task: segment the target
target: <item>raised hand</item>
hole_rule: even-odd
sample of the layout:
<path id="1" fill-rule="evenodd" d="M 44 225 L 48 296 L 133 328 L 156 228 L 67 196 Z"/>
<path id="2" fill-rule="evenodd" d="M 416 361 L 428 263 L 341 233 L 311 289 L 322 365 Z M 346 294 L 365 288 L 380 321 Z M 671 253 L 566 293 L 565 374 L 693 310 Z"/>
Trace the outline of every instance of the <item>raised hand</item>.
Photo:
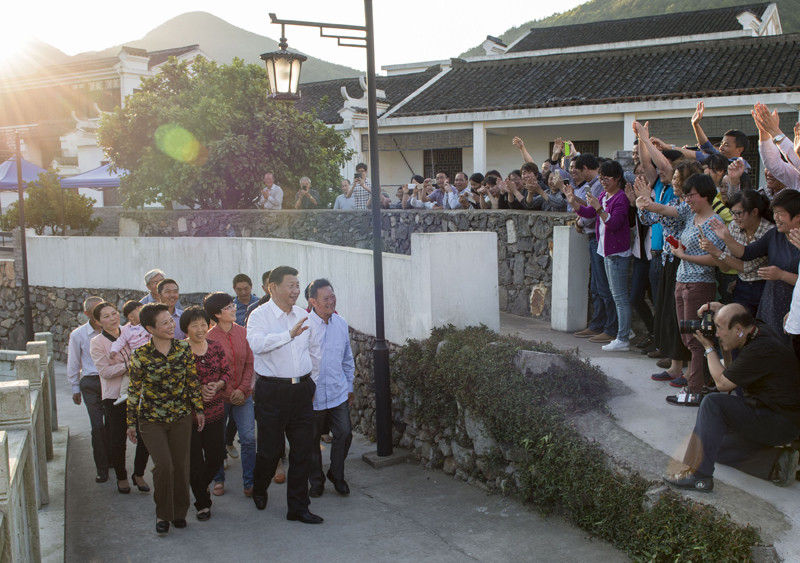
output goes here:
<path id="1" fill-rule="evenodd" d="M 290 331 L 290 338 L 294 338 L 298 336 L 304 332 L 309 329 L 309 326 L 303 326 L 303 324 L 309 317 L 304 317 L 299 321 L 298 321 Z"/>
<path id="2" fill-rule="evenodd" d="M 702 250 L 708 254 L 713 255 L 716 259 L 722 252 L 715 246 L 706 238 L 701 230 L 698 230 L 698 236 L 699 244 Z"/>
<path id="3" fill-rule="evenodd" d="M 634 184 L 634 191 L 637 197 L 637 200 L 640 198 L 650 201 L 652 201 L 651 195 L 652 191 L 649 183 L 645 175 L 639 174 L 636 178 Z M 638 206 L 638 200 L 636 205 Z"/>
<path id="4" fill-rule="evenodd" d="M 662 151 L 666 150 L 671 149 L 671 145 L 660 139 L 656 137 L 650 137 L 651 142 L 658 150 Z"/>
<path id="5" fill-rule="evenodd" d="M 601 210 L 601 205 L 599 200 L 592 194 L 588 191 L 587 190 L 586 199 L 587 203 L 597 211 Z"/>
<path id="6" fill-rule="evenodd" d="M 700 101 L 696 106 L 696 110 L 693 115 L 691 119 L 692 126 L 698 123 L 702 120 L 704 114 L 704 102 Z"/>
<path id="7" fill-rule="evenodd" d="M 800 121 L 794 125 L 794 149 L 796 153 L 800 156 Z"/>
<path id="8" fill-rule="evenodd" d="M 761 103 L 756 103 L 751 113 L 758 128 L 766 132 L 771 136 L 774 137 L 781 134 L 779 117 L 777 111 L 770 112 L 768 107 Z"/>
<path id="9" fill-rule="evenodd" d="M 723 241 L 728 234 L 728 230 L 726 226 L 719 218 L 713 218 L 709 221 L 709 225 L 717 236 Z"/>
<path id="10" fill-rule="evenodd" d="M 514 136 L 516 137 L 513 137 L 512 142 L 513 146 L 514 146 L 520 150 L 523 150 L 525 147 L 523 140 L 518 136 Z"/>
<path id="11" fill-rule="evenodd" d="M 800 228 L 794 228 L 796 229 L 791 229 L 787 236 L 788 239 L 791 244 L 800 249 Z"/>
<path id="12" fill-rule="evenodd" d="M 734 180 L 738 183 L 745 171 L 745 166 L 744 162 L 741 158 L 737 158 L 737 159 L 730 163 L 728 167 L 727 175 L 730 180 Z"/>

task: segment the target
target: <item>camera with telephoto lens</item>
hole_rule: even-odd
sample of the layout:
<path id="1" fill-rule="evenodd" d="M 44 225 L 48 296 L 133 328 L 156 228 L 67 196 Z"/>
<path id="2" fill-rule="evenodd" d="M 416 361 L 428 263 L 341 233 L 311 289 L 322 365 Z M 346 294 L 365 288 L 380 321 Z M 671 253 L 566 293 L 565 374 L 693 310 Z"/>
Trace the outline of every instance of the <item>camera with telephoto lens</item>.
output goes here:
<path id="1" fill-rule="evenodd" d="M 679 332 L 683 334 L 693 334 L 698 331 L 707 338 L 714 338 L 715 334 L 714 313 L 709 306 L 700 319 L 694 320 L 679 321 Z"/>

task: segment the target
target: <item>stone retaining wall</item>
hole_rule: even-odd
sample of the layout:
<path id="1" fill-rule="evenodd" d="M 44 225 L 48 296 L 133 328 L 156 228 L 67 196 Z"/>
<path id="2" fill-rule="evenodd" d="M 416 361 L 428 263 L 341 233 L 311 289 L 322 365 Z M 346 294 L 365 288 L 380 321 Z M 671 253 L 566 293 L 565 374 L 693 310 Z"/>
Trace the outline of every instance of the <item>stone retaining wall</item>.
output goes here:
<path id="1" fill-rule="evenodd" d="M 567 224 L 574 218 L 574 214 L 507 210 L 491 211 L 426 211 L 395 210 L 382 212 L 384 250 L 391 253 L 410 254 L 410 233 L 423 232 L 471 231 L 495 231 L 498 236 L 499 310 L 526 316 L 532 315 L 544 319 L 550 319 L 550 292 L 552 272 L 552 235 L 554 226 Z M 227 211 L 189 210 L 168 211 L 162 210 L 129 211 L 110 208 L 94 212 L 104 221 L 95 235 L 162 236 L 233 236 L 283 238 L 370 249 L 372 242 L 371 214 L 367 212 L 315 211 L 290 211 L 233 210 Z M 468 280 L 453 280 L 453 288 Z"/>

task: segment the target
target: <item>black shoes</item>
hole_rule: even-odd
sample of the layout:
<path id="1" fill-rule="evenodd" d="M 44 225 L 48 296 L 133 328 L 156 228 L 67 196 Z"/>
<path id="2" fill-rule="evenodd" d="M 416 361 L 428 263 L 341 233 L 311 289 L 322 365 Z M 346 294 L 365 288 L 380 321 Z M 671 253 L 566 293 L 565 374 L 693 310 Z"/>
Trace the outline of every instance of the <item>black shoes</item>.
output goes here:
<path id="1" fill-rule="evenodd" d="M 340 480 L 335 479 L 332 474 L 330 470 L 326 473 L 327 477 L 333 484 L 335 489 L 339 494 L 344 496 L 349 495 L 350 491 L 349 486 L 344 479 Z"/>
<path id="2" fill-rule="evenodd" d="M 117 485 L 118 492 L 122 494 L 128 494 L 132 491 L 131 490 L 130 486 L 121 486 L 120 483 L 121 480 L 118 480 Z"/>
<path id="3" fill-rule="evenodd" d="M 305 512 L 299 513 L 292 512 L 288 512 L 286 518 L 290 521 L 299 521 L 303 523 L 310 524 L 319 524 L 323 522 L 323 518 L 310 512 L 307 509 Z"/>
<path id="4" fill-rule="evenodd" d="M 98 471 L 95 480 L 96 483 L 103 483 L 107 482 L 109 477 L 108 470 L 104 471 Z"/>
<path id="5" fill-rule="evenodd" d="M 309 497 L 316 498 L 321 497 L 324 491 L 324 484 L 322 485 L 311 486 L 309 489 Z"/>
<path id="6" fill-rule="evenodd" d="M 210 519 L 211 515 L 211 513 L 210 508 L 206 508 L 199 510 L 197 513 L 197 519 L 200 521 L 206 521 Z"/>
<path id="7" fill-rule="evenodd" d="M 166 535 L 169 531 L 170 525 L 170 521 L 157 521 L 156 526 L 156 533 L 160 536 Z"/>
<path id="8" fill-rule="evenodd" d="M 262 494 L 264 495 L 253 493 L 252 498 L 257 509 L 259 510 L 263 510 L 266 508 L 268 500 L 268 494 L 266 491 Z"/>
<path id="9" fill-rule="evenodd" d="M 181 529 L 186 527 L 187 523 L 185 519 L 177 519 L 172 521 L 172 525 L 173 524 L 175 528 Z"/>

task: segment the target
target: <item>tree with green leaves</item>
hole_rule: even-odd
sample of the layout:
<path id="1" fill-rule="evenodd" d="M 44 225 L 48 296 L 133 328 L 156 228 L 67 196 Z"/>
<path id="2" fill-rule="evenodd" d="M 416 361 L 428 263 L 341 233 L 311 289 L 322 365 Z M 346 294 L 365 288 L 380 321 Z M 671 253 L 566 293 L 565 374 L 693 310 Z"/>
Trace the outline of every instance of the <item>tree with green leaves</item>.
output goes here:
<path id="1" fill-rule="evenodd" d="M 71 229 L 90 234 L 98 227 L 102 220 L 92 217 L 95 199 L 80 194 L 74 190 L 61 188 L 59 175 L 53 169 L 41 173 L 36 181 L 27 183 L 25 191 L 26 195 L 24 206 L 25 223 L 27 227 L 33 228 L 37 235 L 43 235 L 48 227 L 53 234 L 65 234 L 63 225 L 68 225 Z M 0 225 L 7 231 L 19 225 L 18 203 L 14 201 L 0 218 Z"/>
<path id="2" fill-rule="evenodd" d="M 351 156 L 343 137 L 312 115 L 300 113 L 290 104 L 267 98 L 268 82 L 265 69 L 236 59 L 229 65 L 223 65 L 198 57 L 192 63 L 170 59 L 156 76 L 144 80 L 140 89 L 126 99 L 125 107 L 104 116 L 99 132 L 100 143 L 114 164 L 130 171 L 121 181 L 121 192 L 128 208 L 156 202 L 169 206 L 172 201 L 195 208 L 215 209 L 252 208 L 259 195 L 264 174 L 270 170 L 285 191 L 284 204 L 288 209 L 293 204 L 300 177 L 308 176 L 321 195 L 323 206 L 333 201 L 338 192 L 340 167 Z"/>

